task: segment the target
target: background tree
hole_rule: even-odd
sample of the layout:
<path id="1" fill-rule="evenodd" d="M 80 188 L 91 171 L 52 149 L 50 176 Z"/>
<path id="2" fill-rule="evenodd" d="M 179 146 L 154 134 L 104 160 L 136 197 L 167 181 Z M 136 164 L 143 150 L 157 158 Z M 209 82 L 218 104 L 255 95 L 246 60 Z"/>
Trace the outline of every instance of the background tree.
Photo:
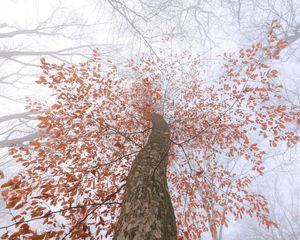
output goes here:
<path id="1" fill-rule="evenodd" d="M 0 38 L 1 42 L 0 55 L 0 63 L 1 67 L 0 78 L 0 84 L 1 88 L 0 95 L 1 104 L 8 107 L 1 111 L 0 126 L 0 148 L 8 147 L 11 142 L 22 142 L 32 139 L 36 136 L 37 130 L 34 126 L 34 122 L 38 113 L 30 112 L 32 113 L 24 112 L 24 105 L 26 96 L 39 98 L 40 96 L 34 85 L 34 81 L 39 77 L 39 60 L 42 56 L 46 56 L 51 59 L 70 63 L 74 59 L 83 57 L 90 57 L 92 49 L 100 45 L 105 53 L 105 44 L 95 44 L 94 39 L 89 36 L 91 31 L 97 26 L 97 22 L 93 23 L 89 23 L 81 15 L 71 11 L 64 6 L 57 0 L 55 4 L 46 3 L 50 10 L 45 13 L 43 8 L 38 6 L 34 9 L 30 9 L 25 18 L 18 22 L 12 18 L 5 17 L 0 20 Z M 18 4 L 10 2 L 3 5 L 2 11 L 9 7 L 15 8 L 16 14 L 19 14 Z M 21 2 L 20 5 L 25 8 L 27 3 Z M 32 1 L 28 4 L 34 5 Z"/>
<path id="2" fill-rule="evenodd" d="M 127 175 L 133 160 L 143 147 L 149 134 L 150 128 L 149 113 L 161 113 L 169 124 L 171 135 L 169 149 L 168 182 L 177 220 L 178 238 L 198 239 L 207 231 L 213 239 L 218 239 L 222 234 L 223 226 L 227 226 L 230 218 L 237 220 L 246 215 L 255 216 L 259 222 L 268 227 L 277 226 L 269 217 L 267 202 L 263 196 L 248 189 L 257 174 L 262 175 L 264 171 L 264 161 L 266 145 L 275 148 L 284 143 L 291 147 L 299 141 L 294 129 L 299 122 L 299 111 L 284 104 L 273 103 L 273 99 L 279 99 L 282 95 L 282 87 L 273 81 L 279 72 L 263 62 L 266 58 L 278 59 L 280 51 L 288 43 L 276 37 L 275 32 L 281 26 L 274 20 L 268 31 L 268 41 L 264 44 L 258 43 L 247 49 L 242 49 L 236 54 L 224 54 L 224 70 L 217 84 L 202 80 L 199 66 L 200 58 L 191 56 L 188 52 L 159 59 L 149 58 L 145 56 L 138 60 L 131 60 L 124 65 L 115 65 L 109 60 L 102 60 L 95 50 L 92 58 L 79 66 L 66 64 L 51 64 L 41 59 L 43 74 L 37 82 L 54 90 L 55 104 L 28 101 L 29 111 L 44 112 L 38 117 L 40 130 L 39 137 L 26 146 L 16 145 L 10 148 L 10 155 L 23 165 L 24 169 L 16 176 L 2 185 L 4 197 L 8 206 L 15 215 L 13 224 L 1 228 L 7 230 L 2 237 L 14 239 L 19 236 L 34 238 L 58 238 L 77 237 L 84 238 L 90 236 L 107 238 L 113 233 L 118 217 Z M 38 221 L 42 221 L 40 227 L 36 228 Z"/>
<path id="3" fill-rule="evenodd" d="M 5 147 L 12 143 L 17 141 L 28 147 L 26 140 L 31 140 L 38 135 L 38 130 L 35 125 L 39 112 L 24 112 L 24 96 L 33 96 L 44 99 L 47 94 L 41 91 L 40 87 L 32 84 L 40 75 L 38 67 L 41 54 L 47 56 L 48 61 L 57 61 L 61 60 L 67 63 L 74 62 L 79 58 L 90 58 L 91 54 L 90 47 L 101 44 L 101 57 L 107 56 L 120 67 L 128 56 L 140 55 L 146 52 L 151 56 L 159 55 L 161 59 L 165 58 L 159 49 L 162 45 L 173 54 L 173 60 L 176 51 L 190 49 L 201 54 L 201 60 L 198 64 L 199 68 L 208 69 L 200 74 L 206 85 L 216 83 L 223 70 L 221 58 L 214 58 L 217 54 L 249 45 L 254 41 L 264 41 L 265 26 L 273 19 L 279 19 L 284 28 L 277 30 L 276 34 L 289 42 L 282 55 L 283 60 L 269 61 L 266 57 L 263 61 L 281 72 L 279 78 L 272 80 L 282 84 L 284 89 L 282 99 L 272 99 L 274 105 L 288 105 L 296 111 L 299 107 L 299 73 L 298 69 L 299 23 L 299 1 L 263 1 L 250 0 L 245 1 L 235 0 L 193 1 L 154 1 L 150 3 L 139 0 L 123 1 L 46 1 L 41 4 L 36 0 L 22 1 L 14 0 L 1 3 L 1 48 L 0 52 L 1 62 L 1 83 L 0 98 L 1 104 L 0 133 L 1 137 L 0 146 Z M 269 172 L 273 163 L 279 166 L 284 166 L 286 157 L 298 152 L 286 152 L 284 147 L 279 145 L 276 152 L 267 150 L 265 145 L 261 147 L 267 152 L 265 159 L 274 159 L 274 155 L 280 156 L 284 151 L 286 156 L 276 157 L 276 161 L 267 161 L 265 165 Z M 9 179 L 12 174 L 16 174 L 21 168 L 7 153 L 5 148 L 1 152 L 1 168 L 5 174 L 5 179 Z M 2 224 L 11 216 L 11 211 L 2 209 L 0 217 Z M 234 171 L 241 172 L 239 163 Z M 6 3 L 13 3 L 13 8 L 8 8 Z M 284 182 L 285 175 L 281 174 L 280 179 Z M 5 204 L 1 198 L 3 208 Z M 223 164 L 227 166 L 225 159 Z M 0 172 L 1 178 L 4 173 Z M 221 227 L 220 232 L 224 232 Z M 296 179 L 293 184 L 297 183 Z"/>

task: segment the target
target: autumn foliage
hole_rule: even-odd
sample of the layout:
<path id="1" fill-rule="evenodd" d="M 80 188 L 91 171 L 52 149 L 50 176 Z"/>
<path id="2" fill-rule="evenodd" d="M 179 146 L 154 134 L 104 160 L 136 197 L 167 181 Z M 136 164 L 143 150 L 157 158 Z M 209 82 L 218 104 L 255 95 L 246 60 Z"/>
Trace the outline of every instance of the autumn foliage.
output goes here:
<path id="1" fill-rule="evenodd" d="M 23 165 L 22 171 L 12 179 L 2 185 L 2 194 L 9 208 L 16 214 L 13 218 L 14 224 L 6 227 L 2 238 L 18 239 L 22 236 L 32 239 L 83 239 L 93 235 L 96 239 L 107 238 L 112 236 L 119 212 L 127 174 L 133 160 L 146 141 L 151 129 L 149 114 L 154 111 L 164 115 L 171 128 L 170 159 L 168 177 L 170 190 L 177 219 L 178 239 L 200 239 L 203 232 L 210 232 L 211 236 L 216 236 L 222 226 L 227 227 L 229 220 L 239 220 L 245 215 L 257 218 L 259 222 L 268 227 L 277 226 L 269 217 L 267 202 L 263 196 L 249 190 L 251 184 L 256 176 L 264 174 L 264 158 L 267 154 L 265 149 L 272 149 L 286 144 L 290 148 L 298 142 L 299 138 L 292 129 L 300 118 L 300 113 L 281 103 L 282 88 L 274 79 L 280 74 L 265 62 L 278 59 L 280 51 L 288 43 L 277 38 L 274 32 L 281 26 L 274 20 L 269 28 L 267 43 L 258 43 L 247 49 L 242 49 L 236 54 L 225 53 L 223 57 L 224 67 L 220 78 L 216 80 L 202 80 L 200 68 L 201 57 L 194 57 L 187 53 L 170 55 L 162 59 L 143 57 L 138 60 L 130 60 L 124 65 L 101 59 L 96 49 L 92 58 L 80 65 L 52 64 L 41 58 L 42 75 L 37 83 L 52 89 L 55 102 L 35 102 L 28 99 L 28 110 L 44 112 L 38 117 L 39 137 L 27 145 L 14 145 L 9 150 L 10 156 Z"/>

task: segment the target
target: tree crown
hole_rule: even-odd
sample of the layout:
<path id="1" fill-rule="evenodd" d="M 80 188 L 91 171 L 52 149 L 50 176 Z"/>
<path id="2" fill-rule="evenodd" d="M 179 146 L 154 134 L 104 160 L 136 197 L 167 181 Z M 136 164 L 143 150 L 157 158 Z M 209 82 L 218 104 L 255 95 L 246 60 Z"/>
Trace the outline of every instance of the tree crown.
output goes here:
<path id="1" fill-rule="evenodd" d="M 282 143 L 286 143 L 290 148 L 300 140 L 292 128 L 295 121 L 299 125 L 300 113 L 280 102 L 282 87 L 274 81 L 278 74 L 277 70 L 265 63 L 266 59 L 278 59 L 280 51 L 286 46 L 286 42 L 277 38 L 274 32 L 281 26 L 274 20 L 268 32 L 268 41 L 264 44 L 258 43 L 247 49 L 242 49 L 236 54 L 225 53 L 223 57 L 225 62 L 222 76 L 216 81 L 207 82 L 202 80 L 199 68 L 201 57 L 194 57 L 187 52 L 171 55 L 163 59 L 144 57 L 116 66 L 110 61 L 102 60 L 96 49 L 92 58 L 79 66 L 63 64 L 50 64 L 42 57 L 41 66 L 43 73 L 37 83 L 52 89 L 55 103 L 50 106 L 44 103 L 28 100 L 28 111 L 43 111 L 38 118 L 40 131 L 39 137 L 27 146 L 16 144 L 9 149 L 10 155 L 24 166 L 21 172 L 12 179 L 2 185 L 2 193 L 7 203 L 7 207 L 16 211 L 17 215 L 13 219 L 16 223 L 7 227 L 7 232 L 1 236 L 13 238 L 20 235 L 36 239 L 96 236 L 110 236 L 116 224 L 128 171 L 134 158 L 145 143 L 151 129 L 150 118 L 152 112 L 163 114 L 171 129 L 170 156 L 168 176 L 170 192 L 176 212 L 179 238 L 190 239 L 197 239 L 205 232 L 210 232 L 213 237 L 221 226 L 227 226 L 230 218 L 239 219 L 245 215 L 254 216 L 267 227 L 277 226 L 269 217 L 267 202 L 263 196 L 248 189 L 256 176 L 264 173 L 264 158 L 267 153 L 263 150 L 268 143 L 271 148 L 277 147 Z M 42 220 L 40 229 L 34 229 L 33 221 Z"/>

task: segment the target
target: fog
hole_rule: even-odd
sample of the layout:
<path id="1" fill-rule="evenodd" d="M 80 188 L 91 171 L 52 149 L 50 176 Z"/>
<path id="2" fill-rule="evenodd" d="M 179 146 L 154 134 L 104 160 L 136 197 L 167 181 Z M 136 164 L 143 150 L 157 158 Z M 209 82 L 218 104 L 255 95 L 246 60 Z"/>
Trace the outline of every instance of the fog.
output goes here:
<path id="1" fill-rule="evenodd" d="M 0 2 L 0 166 L 0 184 L 5 183 L 25 168 L 8 154 L 9 145 L 17 142 L 25 146 L 36 138 L 38 133 L 37 118 L 40 112 L 29 112 L 25 107 L 28 98 L 45 101 L 51 105 L 55 100 L 50 89 L 35 83 L 42 73 L 40 58 L 45 58 L 48 62 L 60 64 L 77 64 L 92 58 L 93 50 L 98 49 L 102 59 L 113 61 L 116 65 L 123 64 L 129 59 L 138 59 L 142 56 L 163 59 L 169 54 L 175 55 L 187 51 L 200 57 L 199 69 L 204 83 L 215 85 L 224 70 L 224 60 L 221 56 L 226 52 L 237 52 L 242 48 L 250 47 L 253 43 L 266 41 L 268 27 L 273 20 L 277 20 L 283 27 L 276 33 L 279 38 L 286 40 L 287 44 L 282 51 L 280 59 L 272 61 L 266 60 L 266 63 L 278 70 L 279 76 L 274 81 L 283 85 L 283 99 L 273 99 L 274 104 L 284 104 L 294 111 L 300 113 L 300 0 L 270 0 L 266 1 L 250 0 L 158 0 L 151 1 L 137 0 L 122 1 L 112 0 L 74 0 L 70 1 L 8 0 Z M 263 175 L 256 174 L 250 189 L 265 196 L 268 201 L 271 219 L 278 224 L 278 228 L 267 229 L 254 218 L 245 215 L 242 219 L 236 220 L 232 217 L 228 218 L 228 226 L 219 231 L 218 238 L 212 238 L 209 232 L 205 232 L 197 239 L 230 240 L 240 239 L 275 240 L 300 240 L 300 178 L 299 143 L 288 149 L 285 143 L 273 149 L 265 143 L 263 150 L 267 152 L 264 162 L 265 171 Z M 18 212 L 7 208 L 7 204 L 1 194 L 0 205 L 0 234 L 11 231 L 12 219 Z M 299 133 L 299 117 L 297 122 L 288 127 L 297 134 Z M 35 230 L 43 229 L 42 221 L 36 221 Z M 33 217 L 24 216 L 26 220 Z"/>

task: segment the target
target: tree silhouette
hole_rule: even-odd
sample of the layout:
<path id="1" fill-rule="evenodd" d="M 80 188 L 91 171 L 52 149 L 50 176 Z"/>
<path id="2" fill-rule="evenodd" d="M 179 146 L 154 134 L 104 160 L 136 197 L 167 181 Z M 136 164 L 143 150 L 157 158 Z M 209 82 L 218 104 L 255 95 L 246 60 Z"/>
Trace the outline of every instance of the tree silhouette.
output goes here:
<path id="1" fill-rule="evenodd" d="M 213 240 L 222 235 L 223 226 L 227 227 L 230 219 L 239 220 L 245 215 L 256 217 L 259 222 L 269 227 L 277 227 L 269 216 L 266 198 L 248 189 L 256 176 L 264 174 L 264 159 L 267 147 L 276 148 L 286 143 L 289 148 L 300 141 L 292 127 L 299 123 L 300 113 L 288 106 L 280 104 L 282 86 L 274 82 L 279 72 L 264 62 L 268 59 L 278 59 L 280 51 L 288 43 L 277 38 L 274 33 L 281 26 L 274 20 L 268 31 L 268 41 L 264 44 L 258 43 L 247 49 L 242 49 L 236 54 L 224 53 L 224 74 L 216 81 L 202 81 L 199 66 L 201 59 L 186 52 L 168 56 L 163 59 L 143 57 L 138 60 L 129 60 L 127 64 L 115 66 L 111 61 L 104 61 L 96 49 L 92 58 L 79 65 L 51 64 L 41 59 L 42 75 L 37 83 L 52 89 L 55 103 L 28 101 L 28 111 L 43 112 L 38 116 L 40 132 L 38 137 L 28 145 L 14 144 L 9 151 L 10 155 L 24 167 L 18 175 L 2 185 L 2 193 L 9 209 L 14 210 L 13 224 L 1 228 L 7 230 L 1 238 L 18 239 L 22 236 L 32 239 L 63 239 L 106 238 L 122 236 L 132 240 L 136 236 L 148 236 L 147 239 L 164 239 L 158 229 L 160 220 L 176 235 L 176 228 L 172 224 L 174 214 L 176 218 L 178 239 L 200 239 L 203 232 L 209 232 Z M 167 221 L 156 219 L 150 223 L 151 217 L 147 218 L 148 214 L 157 212 Z M 170 193 L 174 211 L 168 199 Z M 149 222 L 143 222 L 142 213 Z M 170 235 L 168 239 L 174 239 L 175 235 Z"/>

